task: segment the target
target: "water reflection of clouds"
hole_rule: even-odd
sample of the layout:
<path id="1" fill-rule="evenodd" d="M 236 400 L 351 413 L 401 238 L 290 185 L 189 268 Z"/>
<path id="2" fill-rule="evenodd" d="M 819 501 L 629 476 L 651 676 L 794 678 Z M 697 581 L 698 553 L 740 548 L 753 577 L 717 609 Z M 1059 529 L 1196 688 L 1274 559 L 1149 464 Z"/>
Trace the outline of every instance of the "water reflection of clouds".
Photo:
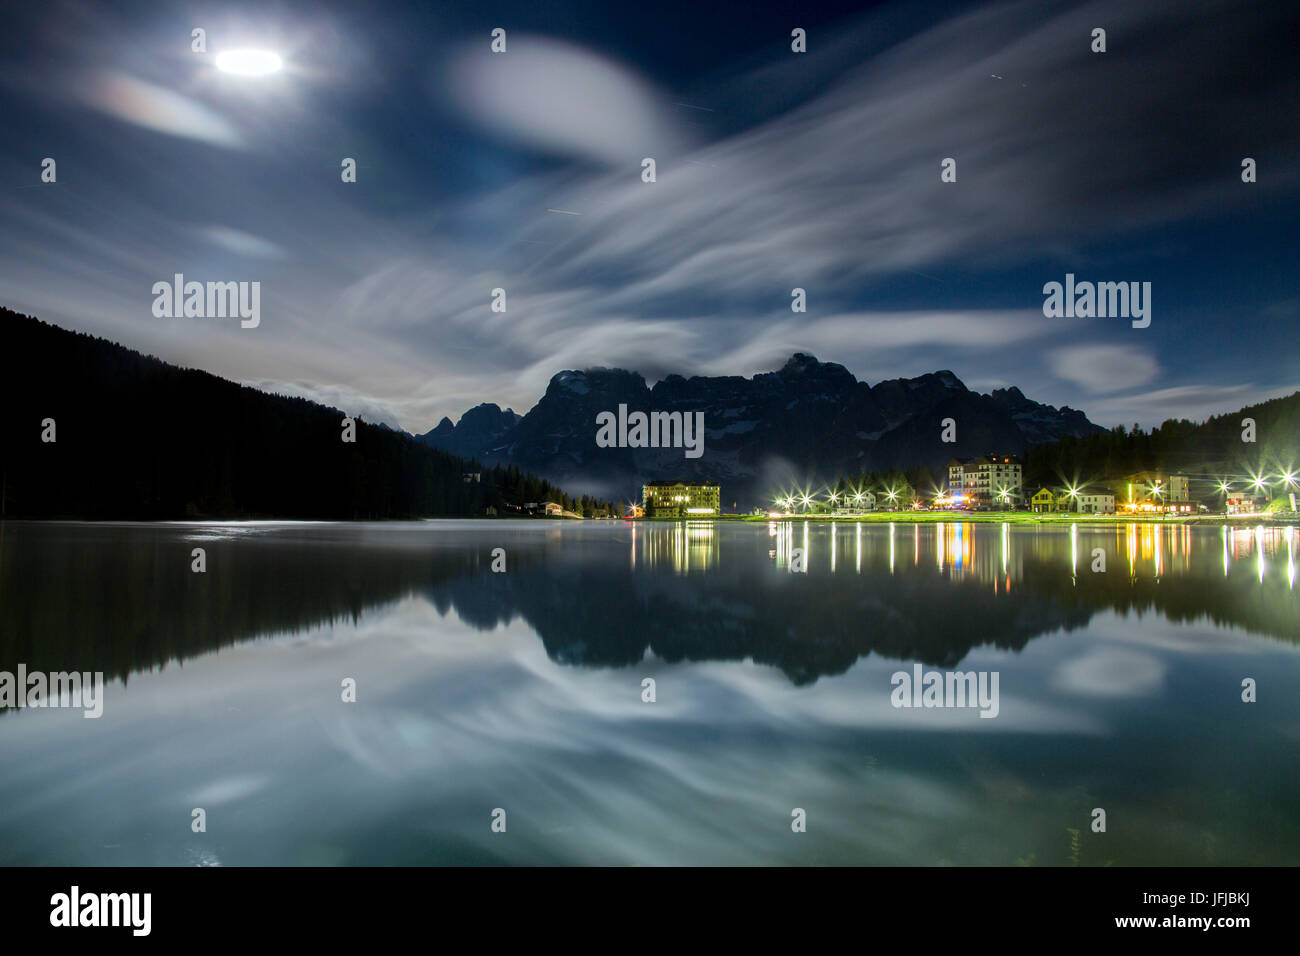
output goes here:
<path id="1" fill-rule="evenodd" d="M 219 778 L 199 787 L 187 796 L 186 800 L 196 807 L 205 807 L 225 804 L 242 800 L 266 789 L 272 780 L 267 774 L 239 774 Z"/>
<path id="2" fill-rule="evenodd" d="M 815 627 L 751 645 L 779 664 L 816 651 L 822 638 L 886 632 L 884 598 L 909 581 L 900 574 L 885 592 L 853 579 L 859 539 L 879 576 L 888 575 L 889 541 L 867 530 L 842 531 L 835 588 L 816 587 L 832 561 L 831 540 L 813 535 L 817 561 L 808 577 L 772 573 L 761 528 L 752 542 L 745 527 L 713 538 L 709 580 L 694 583 L 669 559 L 640 604 L 617 591 L 622 578 L 571 578 L 574 568 L 604 566 L 607 551 L 568 549 L 561 564 L 512 565 L 512 575 L 429 577 L 394 564 L 404 597 L 370 596 L 336 622 L 229 646 L 111 685 L 100 722 L 59 711 L 12 713 L 0 722 L 7 777 L 0 781 L 0 836 L 41 854 L 54 819 L 67 830 L 60 859 L 73 862 L 228 863 L 494 860 L 608 863 L 1007 862 L 1038 847 L 1036 833 L 1061 833 L 1061 805 L 1078 784 L 1074 760 L 1045 755 L 1162 739 L 1164 724 L 1199 720 L 1191 704 L 1164 689 L 1217 663 L 1212 654 L 1266 654 L 1296 670 L 1296 647 L 1197 618 L 1172 621 L 1159 612 L 1123 615 L 1100 607 L 1078 626 L 1051 613 L 1054 590 L 1024 605 L 1031 640 L 1012 651 L 956 640 L 976 622 L 977 588 L 948 616 L 934 610 L 954 586 L 915 587 L 897 608 L 920 608 L 916 641 L 847 648 L 854 653 L 792 670 L 817 676 L 797 684 L 778 665 L 757 664 L 733 643 L 709 644 L 727 625 L 764 617 L 799 624 L 835 596 L 848 611 Z M 952 636 L 953 670 L 1000 672 L 1000 716 L 981 720 L 976 708 L 897 709 L 890 705 L 891 675 L 929 632 Z M 549 625 L 580 643 L 620 637 L 637 614 L 631 647 L 654 646 L 653 627 L 709 625 L 661 651 L 715 658 L 666 662 L 650 653 L 632 666 L 562 665 L 540 633 Z M 1029 554 L 1035 542 L 993 526 L 986 549 L 962 560 L 968 582 L 985 560 L 1001 575 L 1004 547 Z M 435 546 L 406 526 L 364 531 L 401 550 Z M 1041 536 L 1053 549 L 1030 572 L 1068 571 L 1060 540 Z M 1297 740 L 1281 710 L 1264 738 L 1270 748 Z M 613 525 L 562 532 L 617 540 L 620 567 L 628 544 Z M 490 833 L 487 814 L 498 805 L 510 812 L 510 839 Z M 209 835 L 189 834 L 189 809 L 210 804 Z M 475 528 L 470 546 L 481 551 L 509 527 Z M 914 560 L 915 532 L 899 533 L 898 567 Z M 307 577 L 325 590 L 349 584 L 326 568 Z M 790 809 L 809 810 L 809 834 L 790 833 Z M 358 703 L 340 702 L 341 678 L 358 679 Z M 1207 551 L 1221 588 L 1221 542 L 1215 533 Z M 657 679 L 657 703 L 641 702 L 641 678 Z M 1204 592 L 1190 589 L 1176 613 L 1208 602 Z M 751 597 L 776 586 L 788 589 L 776 604 Z M 333 546 L 348 537 L 328 531 L 307 540 Z M 484 625 L 483 605 L 503 608 L 496 626 Z M 682 599 L 682 616 L 665 616 L 673 596 Z M 994 606 L 1029 597 L 1028 585 Z M 989 814 L 991 800 L 1017 810 Z M 1080 576 L 1089 554 L 1081 533 Z M 578 661 L 618 659 L 578 653 Z"/>
<path id="3" fill-rule="evenodd" d="M 1154 656 L 1120 648 L 1098 648 L 1084 653 L 1066 662 L 1058 668 L 1053 681 L 1058 688 L 1072 693 L 1098 697 L 1140 697 L 1157 693 L 1165 682 L 1167 666 Z"/>
<path id="4" fill-rule="evenodd" d="M 294 522 L 263 520 L 237 522 L 214 522 L 192 521 L 161 522 L 156 525 L 162 528 L 174 526 L 184 529 L 179 536 L 181 540 L 194 541 L 208 541 L 235 540 L 277 532 L 291 531 L 297 526 L 305 527 L 330 524 L 322 521 L 298 521 Z"/>
<path id="5" fill-rule="evenodd" d="M 811 687 L 794 686 L 778 669 L 746 662 L 668 664 L 650 657 L 631 668 L 558 667 L 522 620 L 484 632 L 414 596 L 359 621 L 316 630 L 308 642 L 260 641 L 188 660 L 183 671 L 139 675 L 109 700 L 113 747 L 43 713 L 28 723 L 16 756 L 41 807 L 77 822 L 74 835 L 120 845 L 102 854 L 163 863 L 213 864 L 297 860 L 355 864 L 383 851 L 445 862 L 462 859 L 621 864 L 823 862 L 925 863 L 988 860 L 1006 861 L 1035 847 L 1033 815 L 1059 813 L 1060 793 L 983 752 L 957 775 L 945 770 L 954 734 L 966 741 L 1015 740 L 1014 735 L 1100 736 L 1112 721 L 1085 703 L 1065 704 L 1049 677 L 1063 672 L 1076 690 L 1154 657 L 1119 648 L 1090 649 L 1091 636 L 1067 635 L 1019 654 L 977 650 L 961 666 L 1002 672 L 1000 717 L 981 721 L 974 710 L 900 710 L 889 706 L 890 673 L 907 665 L 873 655 Z M 991 789 L 1027 810 L 985 820 Z M 209 836 L 188 834 L 188 810 L 209 804 Z M 34 804 L 0 810 L 5 832 L 39 809 Z M 489 832 L 489 811 L 500 805 L 509 813 L 509 838 Z M 808 810 L 810 833 L 797 837 L 788 828 L 792 807 Z M 338 700 L 341 676 L 358 678 L 358 704 Z M 657 678 L 658 703 L 641 702 L 641 677 Z M 108 815 L 94 823 L 86 810 L 113 794 Z M 155 835 L 159 818 L 174 818 L 174 843 Z M 370 839 L 406 842 L 370 848 Z M 69 771 L 95 766 L 90 778 Z M 51 771 L 65 782 L 49 788 Z"/>
<path id="6" fill-rule="evenodd" d="M 1161 652 L 1181 655 L 1198 654 L 1257 655 L 1264 645 L 1295 657 L 1298 649 L 1294 642 L 1228 625 L 1217 624 L 1207 615 L 1194 622 L 1197 626 L 1189 627 L 1187 622 L 1175 622 L 1162 615 L 1103 611 L 1094 616 L 1090 626 L 1090 633 L 1104 640 L 1150 648 Z"/>

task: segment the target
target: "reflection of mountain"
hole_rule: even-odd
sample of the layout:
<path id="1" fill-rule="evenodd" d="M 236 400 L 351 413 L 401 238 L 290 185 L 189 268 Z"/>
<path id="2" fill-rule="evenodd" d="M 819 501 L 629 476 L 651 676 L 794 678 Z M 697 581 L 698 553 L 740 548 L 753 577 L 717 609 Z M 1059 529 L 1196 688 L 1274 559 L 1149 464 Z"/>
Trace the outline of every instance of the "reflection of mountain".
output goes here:
<path id="1" fill-rule="evenodd" d="M 433 594 L 450 594 L 451 603 L 470 623 L 492 627 L 510 608 L 538 632 L 551 658 L 560 664 L 615 667 L 636 665 L 648 652 L 666 661 L 751 661 L 780 668 L 795 684 L 808 684 L 823 676 L 842 673 L 867 654 L 944 666 L 954 666 L 979 644 L 1017 650 L 1042 633 L 1087 624 L 1093 608 L 1065 604 L 1024 592 L 1009 600 L 974 581 L 949 582 L 927 575 L 861 578 L 842 590 L 840 578 L 793 575 L 774 578 L 772 585 L 757 587 L 743 575 L 672 577 L 660 574 L 629 578 L 625 570 L 594 564 L 575 569 L 560 588 L 544 577 L 517 574 L 491 590 L 505 604 L 495 618 L 485 615 L 480 581 L 460 579 L 438 586 Z"/>
<path id="2" fill-rule="evenodd" d="M 781 563 L 779 541 L 757 526 L 720 527 L 687 539 L 680 525 L 656 525 L 591 534 L 526 530 L 501 522 L 488 534 L 418 526 L 294 526 L 278 529 L 10 524 L 0 525 L 0 671 L 24 661 L 31 670 L 99 670 L 121 678 L 250 639 L 357 620 L 367 611 L 415 594 L 485 631 L 520 617 L 537 632 L 554 662 L 577 666 L 631 667 L 649 653 L 669 662 L 748 659 L 778 668 L 798 685 L 843 672 L 867 654 L 953 667 L 978 646 L 1018 650 L 1039 635 L 1086 625 L 1097 610 L 1163 614 L 1178 622 L 1203 619 L 1293 641 L 1300 635 L 1300 600 L 1286 577 L 1294 572 L 1294 539 L 1220 539 L 1217 530 L 1159 538 L 1114 527 L 1081 532 L 1075 550 L 1082 556 L 1101 546 L 1109 554 L 1110 572 L 1094 575 L 1082 559 L 1071 574 L 1071 538 L 1064 532 L 1003 535 L 996 525 L 898 530 L 892 545 L 881 527 L 860 535 L 840 529 L 833 552 L 827 528 L 810 526 L 807 573 L 791 573 Z M 190 548 L 207 548 L 207 574 L 189 572 Z M 491 548 L 500 545 L 508 551 L 508 572 L 491 573 Z"/>

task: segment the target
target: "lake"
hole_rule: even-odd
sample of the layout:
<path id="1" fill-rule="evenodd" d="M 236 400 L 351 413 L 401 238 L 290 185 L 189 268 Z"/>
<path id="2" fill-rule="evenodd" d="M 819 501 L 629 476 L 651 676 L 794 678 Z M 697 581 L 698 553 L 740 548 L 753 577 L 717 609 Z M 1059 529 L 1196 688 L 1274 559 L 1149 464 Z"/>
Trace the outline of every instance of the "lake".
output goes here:
<path id="1" fill-rule="evenodd" d="M 1300 856 L 1300 592 L 1295 588 L 1297 529 L 1082 522 L 1068 525 L 525 521 L 488 520 L 393 523 L 0 524 L 0 672 L 104 672 L 102 717 L 88 720 L 75 706 L 0 710 L 0 865 L 812 864 L 1081 866 L 1291 864 Z M 952 696 L 954 672 L 996 677 L 996 709 Z M 921 701 L 924 675 L 937 674 L 937 706 L 897 706 Z"/>

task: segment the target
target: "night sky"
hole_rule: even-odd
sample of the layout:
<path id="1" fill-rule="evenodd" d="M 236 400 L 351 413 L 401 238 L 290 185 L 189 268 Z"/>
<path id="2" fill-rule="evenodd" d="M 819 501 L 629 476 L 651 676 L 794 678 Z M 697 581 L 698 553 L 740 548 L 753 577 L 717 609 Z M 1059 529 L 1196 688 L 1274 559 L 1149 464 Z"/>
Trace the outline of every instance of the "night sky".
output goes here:
<path id="1" fill-rule="evenodd" d="M 949 368 L 977 390 L 1015 384 L 1035 399 L 1081 408 L 1102 425 L 1204 417 L 1300 388 L 1300 161 L 1300 70 L 1295 66 L 1300 4 L 1183 2 L 839 4 L 547 3 L 313 4 L 44 3 L 7 12 L 0 48 L 0 304 L 239 381 L 310 397 L 419 433 L 483 400 L 527 411 L 557 370 L 602 365 L 634 368 L 653 380 L 668 373 L 749 375 L 777 367 L 795 350 L 841 363 L 867 382 Z M 189 280 L 261 281 L 261 326 L 243 330 L 237 319 L 155 318 L 151 286 L 180 272 Z M 1069 273 L 1081 280 L 1152 283 L 1152 323 L 1142 330 L 1121 319 L 1045 318 L 1042 286 Z M 251 78 L 217 71 L 215 54 L 242 46 L 275 50 L 285 59 L 282 72 Z M 808 313 L 790 312 L 792 288 L 807 289 Z M 940 182 L 940 161 L 957 159 L 957 183 Z M 342 158 L 357 159 L 357 183 L 340 181 Z M 790 31 L 807 29 L 807 54 L 792 53 Z M 641 182 L 642 157 L 656 159 L 657 183 Z M 43 158 L 57 160 L 57 183 L 40 182 Z M 1242 158 L 1256 159 L 1258 182 L 1241 182 Z M 489 310 L 494 287 L 507 289 L 507 312 Z M 1090 51 L 1093 28 L 1107 30 L 1107 53 Z M 490 32 L 506 29 L 507 52 L 492 54 Z M 206 30 L 207 53 L 191 52 L 193 28 Z"/>

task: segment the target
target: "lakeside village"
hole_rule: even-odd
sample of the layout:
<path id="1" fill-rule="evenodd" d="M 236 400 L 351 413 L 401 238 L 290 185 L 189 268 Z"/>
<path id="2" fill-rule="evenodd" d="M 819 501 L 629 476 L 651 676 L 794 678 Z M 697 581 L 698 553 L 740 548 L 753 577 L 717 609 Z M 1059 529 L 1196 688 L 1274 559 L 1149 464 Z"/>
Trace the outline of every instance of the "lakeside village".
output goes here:
<path id="1" fill-rule="evenodd" d="M 895 520 L 923 520 L 926 514 L 946 515 L 955 512 L 991 517 L 1018 514 L 1029 520 L 1050 520 L 1055 517 L 1115 517 L 1151 520 L 1186 520 L 1199 517 L 1296 518 L 1300 475 L 1289 469 L 1276 475 L 1216 476 L 1165 474 L 1145 471 L 1079 485 L 1065 484 L 1027 489 L 1023 483 L 1023 463 L 1015 456 L 990 454 L 970 459 L 953 459 L 947 464 L 947 487 L 920 490 L 900 479 L 887 486 L 857 486 L 842 480 L 832 489 L 785 491 L 775 496 L 770 509 L 758 508 L 745 515 L 726 515 L 720 509 L 721 485 L 697 481 L 655 481 L 643 485 L 641 503 L 625 506 L 627 518 L 691 518 L 731 517 L 769 520 L 790 518 L 867 519 L 877 515 Z"/>
<path id="2" fill-rule="evenodd" d="M 721 484 L 694 480 L 657 480 L 642 485 L 641 501 L 624 503 L 621 517 L 614 506 L 596 513 L 575 501 L 537 501 L 509 507 L 510 512 L 532 516 L 578 519 L 585 517 L 639 519 L 787 519 L 791 518 L 921 520 L 932 514 L 938 520 L 957 511 L 975 520 L 1012 517 L 1036 521 L 1080 517 L 1158 520 L 1249 518 L 1296 520 L 1300 473 L 1287 469 L 1275 475 L 1223 476 L 1185 475 L 1143 471 L 1085 484 L 1040 485 L 1031 494 L 1023 483 L 1023 463 L 1015 456 L 989 454 L 971 459 L 953 459 L 947 464 L 947 486 L 916 490 L 903 478 L 856 484 L 841 479 L 834 488 L 789 490 L 775 496 L 770 508 L 756 508 L 746 513 L 727 513 L 721 509 Z M 481 480 L 479 472 L 464 475 L 466 482 Z"/>

